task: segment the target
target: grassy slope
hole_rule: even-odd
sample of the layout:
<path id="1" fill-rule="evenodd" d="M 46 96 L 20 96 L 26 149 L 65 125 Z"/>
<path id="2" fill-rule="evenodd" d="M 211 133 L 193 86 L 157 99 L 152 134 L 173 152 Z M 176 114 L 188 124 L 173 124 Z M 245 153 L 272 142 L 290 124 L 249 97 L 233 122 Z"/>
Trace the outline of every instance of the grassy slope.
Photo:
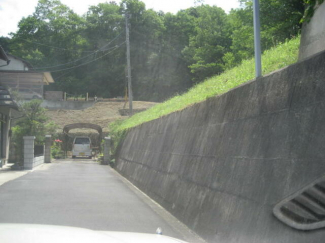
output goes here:
<path id="1" fill-rule="evenodd" d="M 255 78 L 255 68 L 254 59 L 242 61 L 242 64 L 217 76 L 208 79 L 192 88 L 185 94 L 176 96 L 143 112 L 137 114 L 126 120 L 113 123 L 110 127 L 113 134 L 117 134 L 128 129 L 157 118 L 185 108 L 191 105 L 205 100 L 206 98 L 218 95 L 224 93 L 237 86 Z M 263 75 L 267 74 L 271 72 L 289 65 L 295 63 L 297 60 L 300 41 L 300 35 L 298 37 L 269 50 L 265 51 L 262 56 L 262 67 Z"/>

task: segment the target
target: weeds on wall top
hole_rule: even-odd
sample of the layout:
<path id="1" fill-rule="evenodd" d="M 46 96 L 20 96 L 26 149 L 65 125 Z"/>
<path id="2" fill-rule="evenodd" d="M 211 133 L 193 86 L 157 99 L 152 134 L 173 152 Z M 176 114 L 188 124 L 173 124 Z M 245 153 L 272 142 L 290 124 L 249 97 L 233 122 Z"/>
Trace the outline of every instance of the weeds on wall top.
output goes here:
<path id="1" fill-rule="evenodd" d="M 303 0 L 306 6 L 303 18 L 301 19 L 300 23 L 309 22 L 313 16 L 315 11 L 318 7 L 318 6 L 324 2 L 324 0 Z"/>

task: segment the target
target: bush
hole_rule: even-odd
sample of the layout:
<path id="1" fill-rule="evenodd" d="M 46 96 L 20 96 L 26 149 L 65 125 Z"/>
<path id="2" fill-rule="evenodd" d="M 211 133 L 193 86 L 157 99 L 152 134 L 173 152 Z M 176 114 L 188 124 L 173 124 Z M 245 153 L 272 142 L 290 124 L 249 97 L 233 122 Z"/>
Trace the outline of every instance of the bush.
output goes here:
<path id="1" fill-rule="evenodd" d="M 20 105 L 19 109 L 23 116 L 17 121 L 15 126 L 12 128 L 13 134 L 12 140 L 14 145 L 16 146 L 17 156 L 17 160 L 19 160 L 15 162 L 22 166 L 23 160 L 23 136 L 36 136 L 35 144 L 40 145 L 44 143 L 46 133 L 47 134 L 51 134 L 52 136 L 55 132 L 56 126 L 53 122 L 46 124 L 48 118 L 45 113 L 45 109 L 41 107 L 42 100 L 34 100 Z"/>
<path id="2" fill-rule="evenodd" d="M 54 143 L 51 147 L 51 156 L 54 158 L 61 158 L 63 155 L 63 151 L 61 145 L 62 145 L 62 141 L 58 139 L 56 139 L 55 141 L 54 139 Z"/>

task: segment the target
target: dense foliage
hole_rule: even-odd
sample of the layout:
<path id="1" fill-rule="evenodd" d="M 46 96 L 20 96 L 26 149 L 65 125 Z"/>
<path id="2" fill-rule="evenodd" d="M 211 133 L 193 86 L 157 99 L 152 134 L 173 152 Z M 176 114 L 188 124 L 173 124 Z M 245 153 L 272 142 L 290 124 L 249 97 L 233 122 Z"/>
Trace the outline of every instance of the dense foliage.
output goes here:
<path id="1" fill-rule="evenodd" d="M 22 115 L 15 123 L 14 127 L 12 128 L 13 134 L 12 141 L 16 149 L 17 162 L 22 163 L 23 136 L 35 136 L 35 144 L 39 145 L 43 144 L 45 139 L 45 135 L 55 135 L 56 125 L 52 122 L 47 123 L 49 119 L 45 113 L 45 109 L 41 107 L 42 100 L 32 100 L 32 101 L 20 104 L 19 107 L 20 112 Z"/>
<path id="2" fill-rule="evenodd" d="M 144 3 L 138 0 L 124 0 L 119 4 L 113 2 L 101 3 L 96 6 L 90 6 L 87 13 L 83 16 L 79 16 L 58 0 L 40 0 L 33 15 L 24 18 L 19 22 L 19 31 L 11 34 L 11 38 L 0 38 L 0 43 L 9 53 L 28 60 L 34 67 L 34 71 L 51 71 L 56 83 L 49 88 L 53 90 L 61 90 L 74 95 L 84 94 L 88 92 L 91 96 L 104 97 L 124 96 L 126 86 L 125 7 L 130 15 L 130 33 L 133 92 L 136 100 L 162 101 L 176 94 L 183 93 L 194 85 L 203 81 L 207 78 L 220 73 L 239 64 L 244 60 L 253 56 L 253 21 L 252 0 L 240 0 L 242 8 L 233 10 L 228 14 L 218 7 L 203 4 L 180 11 L 176 14 L 159 12 L 146 8 Z M 264 51 L 297 35 L 301 27 L 300 21 L 304 12 L 305 2 L 301 0 L 260 0 L 261 12 L 262 46 Z"/>

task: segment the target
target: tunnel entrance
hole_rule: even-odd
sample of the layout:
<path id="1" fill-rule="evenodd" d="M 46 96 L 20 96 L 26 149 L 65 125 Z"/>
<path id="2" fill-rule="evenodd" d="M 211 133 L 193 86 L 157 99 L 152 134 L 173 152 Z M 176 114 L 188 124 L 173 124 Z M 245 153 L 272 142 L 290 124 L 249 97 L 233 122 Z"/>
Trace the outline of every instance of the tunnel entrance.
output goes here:
<path id="1" fill-rule="evenodd" d="M 92 146 L 95 152 L 101 152 L 101 146 L 102 136 L 103 130 L 102 132 L 102 127 L 98 125 L 89 123 L 73 123 L 75 124 L 71 124 L 64 126 L 63 131 L 63 138 L 64 152 L 66 159 L 68 156 L 68 151 L 70 151 L 71 144 L 72 146 L 73 137 L 69 135 L 69 132 L 74 129 L 90 129 L 95 130 L 98 132 L 98 136 L 91 136 Z"/>

